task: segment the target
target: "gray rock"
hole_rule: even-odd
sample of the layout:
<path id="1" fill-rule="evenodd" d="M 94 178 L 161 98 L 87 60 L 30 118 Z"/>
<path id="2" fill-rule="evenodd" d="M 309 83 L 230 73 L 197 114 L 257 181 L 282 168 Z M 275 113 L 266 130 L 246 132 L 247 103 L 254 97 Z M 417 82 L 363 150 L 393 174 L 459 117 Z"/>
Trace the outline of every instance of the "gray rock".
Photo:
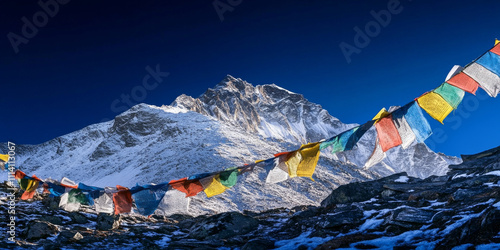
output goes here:
<path id="1" fill-rule="evenodd" d="M 257 220 L 249 216 L 243 215 L 237 212 L 229 212 L 209 217 L 194 225 L 191 229 L 190 237 L 200 240 L 205 239 L 227 239 L 239 235 L 245 234 L 257 228 L 259 224 Z"/>
<path id="2" fill-rule="evenodd" d="M 273 241 L 269 239 L 260 238 L 258 239 L 253 239 L 247 242 L 241 249 L 242 250 L 257 250 L 268 249 L 272 249 L 276 246 L 275 245 Z"/>
<path id="3" fill-rule="evenodd" d="M 112 215 L 103 213 L 99 213 L 97 219 L 97 225 L 96 229 L 99 230 L 105 231 L 112 230 L 119 228 L 121 220 L 119 215 Z"/>
<path id="4" fill-rule="evenodd" d="M 407 176 L 407 173 L 401 173 L 393 175 L 374 181 L 358 182 L 350 183 L 346 185 L 341 186 L 334 190 L 332 192 L 326 199 L 321 202 L 321 205 L 324 207 L 333 206 L 331 205 L 339 204 L 355 202 L 360 202 L 368 200 L 380 194 L 384 189 L 384 184 L 388 183 L 392 183 L 393 181 L 401 176 Z"/>
<path id="5" fill-rule="evenodd" d="M 45 215 L 40 217 L 40 220 L 43 221 L 49 222 L 56 225 L 62 225 L 63 222 L 61 217 L 48 215 Z"/>
<path id="6" fill-rule="evenodd" d="M 68 216 L 70 217 L 73 223 L 78 224 L 83 224 L 88 223 L 88 221 L 87 217 L 82 214 L 78 212 L 70 212 Z"/>
<path id="7" fill-rule="evenodd" d="M 343 209 L 341 209 L 345 211 L 341 211 L 336 213 L 331 214 L 331 213 L 327 214 L 325 218 L 323 219 L 325 220 L 321 225 L 322 228 L 336 228 L 344 225 L 355 226 L 361 223 L 364 215 L 362 210 L 355 206 L 350 206 Z"/>
<path id="8" fill-rule="evenodd" d="M 33 221 L 29 222 L 26 230 L 26 240 L 34 240 L 44 238 L 46 238 L 57 232 L 58 232 L 58 227 L 48 222 L 35 220 L 36 221 Z"/>
<path id="9" fill-rule="evenodd" d="M 433 216 L 434 216 L 435 212 L 421 209 L 413 208 L 402 208 L 394 211 L 391 216 L 391 220 L 401 222 L 405 222 L 421 224 L 430 223 Z"/>

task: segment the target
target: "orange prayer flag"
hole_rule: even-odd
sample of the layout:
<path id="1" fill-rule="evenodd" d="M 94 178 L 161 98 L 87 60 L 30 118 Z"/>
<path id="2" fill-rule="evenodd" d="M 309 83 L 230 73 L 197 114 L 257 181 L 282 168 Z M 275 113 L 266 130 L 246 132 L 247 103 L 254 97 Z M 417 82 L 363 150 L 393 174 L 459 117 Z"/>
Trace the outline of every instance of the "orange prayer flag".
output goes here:
<path id="1" fill-rule="evenodd" d="M 391 148 L 402 144 L 402 141 L 398 131 L 392 120 L 392 115 L 389 115 L 385 117 L 380 119 L 378 123 L 375 124 L 379 140 L 379 142 L 382 148 L 383 152 L 385 152 Z"/>
<path id="2" fill-rule="evenodd" d="M 500 55 L 500 44 L 498 43 L 498 39 L 495 44 L 495 47 L 492 49 L 490 51 L 498 55 Z"/>
<path id="3" fill-rule="evenodd" d="M 34 190 L 32 191 L 26 191 L 22 194 L 21 199 L 22 200 L 34 199 L 33 198 L 36 191 Z"/>
<path id="4" fill-rule="evenodd" d="M 186 194 L 186 197 L 194 196 L 200 192 L 204 190 L 204 189 L 199 180 L 188 180 L 187 178 L 183 178 L 178 180 L 173 180 L 169 182 L 169 185 L 173 188 L 182 192 Z"/>
<path id="5" fill-rule="evenodd" d="M 117 187 L 118 192 L 113 194 L 113 202 L 115 206 L 115 209 L 114 213 L 116 214 L 125 213 L 129 213 L 131 210 L 132 206 L 132 202 L 133 202 L 130 190 L 128 188 L 117 185 L 116 187 Z"/>

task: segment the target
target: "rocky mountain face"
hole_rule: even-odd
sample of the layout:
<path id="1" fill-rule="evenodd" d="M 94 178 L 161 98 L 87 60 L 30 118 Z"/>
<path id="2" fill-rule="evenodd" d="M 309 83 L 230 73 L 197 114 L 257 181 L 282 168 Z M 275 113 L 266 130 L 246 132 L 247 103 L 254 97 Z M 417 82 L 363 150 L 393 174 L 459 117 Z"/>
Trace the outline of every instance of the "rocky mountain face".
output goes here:
<path id="1" fill-rule="evenodd" d="M 35 202 L 16 201 L 17 231 L 19 241 L 13 244 L 7 242 L 7 237 L 2 237 L 2 246 L 12 248 L 41 249 L 57 249 L 61 248 L 80 249 L 284 249 L 500 249 L 500 164 L 500 147 L 476 155 L 464 156 L 465 161 L 458 165 L 451 165 L 447 174 L 443 176 L 432 176 L 422 179 L 411 177 L 404 173 L 395 174 L 374 181 L 356 182 L 340 186 L 321 202 L 321 206 L 299 206 L 291 208 L 280 208 L 264 211 L 225 212 L 214 215 L 202 215 L 194 217 L 189 215 L 153 216 L 149 218 L 132 214 L 115 216 L 93 214 L 92 210 L 69 213 L 57 208 L 59 198 L 37 197 Z M 1 223 L 7 223 L 7 187 L 0 184 L 0 203 Z"/>
<path id="2" fill-rule="evenodd" d="M 254 86 L 242 80 L 227 76 L 220 83 L 197 98 L 181 95 L 171 105 L 159 107 L 140 103 L 108 122 L 96 124 L 38 145 L 17 145 L 17 165 L 28 174 L 35 174 L 42 178 L 60 179 L 65 176 L 77 182 L 101 187 L 119 185 L 131 187 L 137 184 L 158 183 L 206 172 L 218 171 L 228 167 L 237 166 L 272 157 L 274 153 L 297 149 L 303 143 L 327 139 L 356 125 L 345 124 L 333 117 L 319 105 L 310 102 L 302 96 L 272 84 Z M 431 175 L 444 174 L 449 163 L 459 163 L 459 159 L 432 152 L 423 144 L 416 144 L 405 150 L 391 149 L 386 160 L 368 170 L 360 168 L 373 151 L 376 133 L 373 128 L 367 132 L 354 150 L 338 154 L 322 152 L 314 177 L 315 182 L 305 178 L 295 178 L 276 184 L 265 184 L 266 171 L 258 169 L 239 178 L 238 184 L 221 195 L 209 199 L 202 193 L 192 198 L 188 212 L 192 215 L 246 210 L 261 211 L 268 209 L 304 205 L 318 205 L 335 187 L 354 181 L 366 181 L 399 172 L 407 172 L 411 176 L 424 178 Z M 1 144 L 0 152 L 6 152 L 5 144 Z"/>

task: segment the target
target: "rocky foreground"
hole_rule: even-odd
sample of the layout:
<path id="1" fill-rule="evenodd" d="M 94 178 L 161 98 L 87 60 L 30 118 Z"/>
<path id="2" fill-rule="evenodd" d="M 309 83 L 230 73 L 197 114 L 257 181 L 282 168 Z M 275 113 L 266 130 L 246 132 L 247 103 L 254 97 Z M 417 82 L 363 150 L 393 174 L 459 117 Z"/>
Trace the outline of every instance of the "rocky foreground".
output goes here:
<path id="1" fill-rule="evenodd" d="M 0 209 L 2 216 L 2 248 L 87 249 L 284 249 L 453 249 L 500 249 L 500 147 L 472 156 L 464 156 L 462 164 L 449 166 L 450 170 L 446 176 L 434 176 L 424 179 L 409 177 L 403 172 L 374 181 L 347 184 L 336 189 L 322 202 L 320 207 L 304 206 L 291 209 L 278 209 L 262 212 L 232 212 L 194 217 L 187 215 L 177 215 L 168 217 L 156 216 L 149 218 L 131 215 L 116 217 L 83 211 L 69 213 L 57 208 L 58 199 L 48 198 L 31 202 L 16 201 L 16 243 L 7 242 L 8 207 L 6 194 L 8 186 L 3 185 L 1 189 L 3 193 Z"/>

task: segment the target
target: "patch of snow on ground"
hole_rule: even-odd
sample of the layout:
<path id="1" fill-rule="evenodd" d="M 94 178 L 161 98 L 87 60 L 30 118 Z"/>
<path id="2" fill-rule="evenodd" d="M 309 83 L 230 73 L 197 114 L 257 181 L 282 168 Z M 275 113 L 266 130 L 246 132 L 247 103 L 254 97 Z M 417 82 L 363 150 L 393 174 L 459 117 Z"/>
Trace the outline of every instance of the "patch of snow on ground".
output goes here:
<path id="1" fill-rule="evenodd" d="M 373 229 L 381 225 L 384 220 L 385 219 L 378 219 L 372 218 L 374 219 L 369 219 L 365 221 L 365 223 L 360 226 L 359 231 L 364 231 L 369 229 Z"/>
<path id="2" fill-rule="evenodd" d="M 496 171 L 489 172 L 484 174 L 485 175 L 493 175 L 500 176 L 500 170 L 496 170 Z"/>
<path id="3" fill-rule="evenodd" d="M 498 203 L 493 204 L 493 206 L 499 209 L 500 209 L 500 202 L 496 202 Z"/>
<path id="4" fill-rule="evenodd" d="M 468 244 L 464 244 L 459 246 L 455 246 L 455 247 L 451 249 L 453 250 L 466 250 L 470 247 L 473 247 L 474 245 L 469 243 Z"/>
<path id="5" fill-rule="evenodd" d="M 362 243 L 362 244 L 371 245 L 378 247 L 377 249 L 392 250 L 396 245 L 400 245 L 403 241 L 404 242 L 410 243 L 414 241 L 418 241 L 418 239 L 425 238 L 424 236 L 429 235 L 435 234 L 438 229 L 432 229 L 434 230 L 424 231 L 419 230 L 409 231 L 396 236 L 390 237 L 383 237 L 371 240 L 353 243 L 349 246 L 352 248 L 340 248 L 346 250 L 355 248 L 356 245 Z M 433 249 L 435 244 L 432 242 L 422 241 L 417 243 L 418 246 L 417 249 Z"/>
<path id="6" fill-rule="evenodd" d="M 476 246 L 476 250 L 499 250 L 500 248 L 500 243 L 490 243 L 492 244 L 488 244 L 480 245 Z"/>
<path id="7" fill-rule="evenodd" d="M 276 241 L 275 244 L 276 248 L 275 249 L 285 250 L 292 249 L 296 249 L 300 246 L 307 246 L 309 250 L 310 249 L 313 249 L 319 245 L 320 245 L 334 238 L 332 237 L 322 238 L 318 237 L 306 238 L 311 234 L 310 230 L 309 232 L 305 232 L 295 238 L 287 240 Z"/>
<path id="8" fill-rule="evenodd" d="M 460 175 L 456 175 L 452 177 L 452 180 L 459 178 L 466 178 L 473 177 L 476 175 L 474 174 L 469 174 L 471 175 L 463 174 L 458 174 Z"/>
<path id="9" fill-rule="evenodd" d="M 393 181 L 395 182 L 404 183 L 407 183 L 409 180 L 410 179 L 406 176 L 401 176 L 397 179 Z"/>

